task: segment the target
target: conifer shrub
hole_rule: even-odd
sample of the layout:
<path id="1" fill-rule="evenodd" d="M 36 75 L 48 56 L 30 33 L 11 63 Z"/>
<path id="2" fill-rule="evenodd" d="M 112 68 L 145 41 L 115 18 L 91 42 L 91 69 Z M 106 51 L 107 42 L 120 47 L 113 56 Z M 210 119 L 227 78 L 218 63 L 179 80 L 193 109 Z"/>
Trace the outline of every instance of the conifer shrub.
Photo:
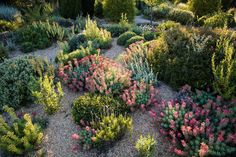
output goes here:
<path id="1" fill-rule="evenodd" d="M 122 14 L 126 14 L 127 17 L 130 22 L 132 22 L 134 20 L 135 12 L 135 0 L 104 0 L 103 5 L 104 16 L 110 20 L 115 22 L 119 21 Z"/>
<path id="2" fill-rule="evenodd" d="M 112 113 L 121 114 L 125 111 L 125 107 L 123 103 L 117 98 L 110 96 L 95 94 L 86 94 L 84 95 L 79 97 L 73 102 L 72 113 L 74 119 L 76 123 L 81 124 L 81 125 L 85 123 L 85 124 L 93 122 L 97 122 L 101 120 L 102 115 L 109 113 Z"/>
<path id="3" fill-rule="evenodd" d="M 221 2 L 221 0 L 189 0 L 188 4 L 190 9 L 196 16 L 201 17 L 205 15 L 212 14 L 212 13 L 220 11 L 221 7 L 222 7 Z"/>
<path id="4" fill-rule="evenodd" d="M 0 117 L 0 127 L 1 125 L 0 132 L 0 148 L 8 153 L 12 154 L 13 155 L 22 155 L 27 153 L 28 152 L 32 151 L 42 142 L 43 134 L 41 127 L 36 123 L 36 124 L 33 123 L 30 115 L 28 114 L 24 114 L 23 118 L 21 120 L 16 114 L 13 108 L 5 107 L 4 106 L 4 110 L 8 113 L 10 117 L 10 121 L 9 122 L 5 121 L 5 120 L 1 114 Z"/>
<path id="5" fill-rule="evenodd" d="M 176 9 L 171 10 L 169 13 L 168 18 L 173 21 L 180 22 L 178 23 L 185 24 L 192 23 L 194 20 L 194 15 L 191 11 L 179 9 L 176 8 Z"/>
<path id="6" fill-rule="evenodd" d="M 35 101 L 37 104 L 41 104 L 44 105 L 44 109 L 48 114 L 52 114 L 59 110 L 60 108 L 60 102 L 64 94 L 61 85 L 61 84 L 62 83 L 58 82 L 55 87 L 53 77 L 50 77 L 46 75 L 45 76 L 40 78 L 36 83 L 39 84 L 39 89 L 34 91 L 32 91 L 32 95 L 35 97 Z"/>
<path id="7" fill-rule="evenodd" d="M 117 44 L 123 46 L 124 46 L 129 39 L 137 35 L 136 34 L 136 33 L 129 31 L 127 32 L 126 32 L 120 35 L 117 41 Z"/>
<path id="8" fill-rule="evenodd" d="M 16 58 L 6 60 L 2 63 L 0 63 L 0 89 L 1 87 L 0 94 L 0 110 L 2 110 L 2 107 L 7 104 L 11 107 L 15 108 L 19 108 L 22 105 L 26 103 L 24 102 L 32 101 L 31 85 L 33 85 L 29 83 L 31 82 L 35 79 L 37 79 L 45 73 L 46 73 L 51 76 L 53 76 L 54 72 L 53 70 L 53 66 L 51 65 L 46 61 L 42 59 L 36 57 L 30 56 L 26 56 L 22 57 Z"/>
<path id="9" fill-rule="evenodd" d="M 59 0 L 59 9 L 60 15 L 66 18 L 70 18 L 74 19 L 81 13 L 82 7 L 82 1 L 80 0 Z"/>
<path id="10" fill-rule="evenodd" d="M 233 26 L 235 22 L 234 21 L 234 17 L 233 15 L 228 13 L 221 12 L 219 13 L 218 13 L 212 16 L 207 18 L 204 22 L 204 26 L 215 28 L 216 27 L 222 27 L 220 28 L 226 27 Z"/>

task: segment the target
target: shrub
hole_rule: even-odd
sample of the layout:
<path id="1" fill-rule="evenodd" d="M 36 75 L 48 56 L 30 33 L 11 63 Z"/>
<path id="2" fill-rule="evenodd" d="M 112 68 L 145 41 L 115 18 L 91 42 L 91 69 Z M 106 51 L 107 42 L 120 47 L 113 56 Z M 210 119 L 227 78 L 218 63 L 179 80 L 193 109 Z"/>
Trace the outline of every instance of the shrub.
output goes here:
<path id="1" fill-rule="evenodd" d="M 96 127 L 97 128 L 96 133 L 94 140 L 97 146 L 101 147 L 105 145 L 120 139 L 127 131 L 131 131 L 132 129 L 132 120 L 131 118 L 122 116 L 123 115 L 116 116 L 113 114 L 109 115 L 111 116 L 103 116 L 101 122 L 98 123 Z"/>
<path id="2" fill-rule="evenodd" d="M 54 74 L 53 73 L 53 69 L 52 66 L 47 63 L 46 61 L 39 58 L 34 57 L 30 56 L 27 56 L 23 57 L 6 60 L 0 64 L 0 89 L 1 87 L 0 94 L 0 110 L 2 110 L 2 107 L 7 103 L 10 107 L 17 108 L 27 101 L 31 101 L 32 99 L 32 95 L 30 90 L 31 88 L 29 83 L 32 82 L 32 78 L 38 79 L 36 78 L 46 72 L 50 75 Z"/>
<path id="3" fill-rule="evenodd" d="M 136 34 L 141 36 L 144 30 L 139 26 L 135 26 L 131 27 L 130 31 L 135 33 Z"/>
<path id="4" fill-rule="evenodd" d="M 59 24 L 60 26 L 65 27 L 69 27 L 73 26 L 73 20 L 64 18 L 59 16 L 53 16 L 51 20 Z"/>
<path id="5" fill-rule="evenodd" d="M 104 0 L 103 5 L 103 12 L 105 17 L 112 21 L 119 21 L 122 14 L 122 13 L 127 15 L 128 20 L 132 22 L 134 20 L 135 12 L 135 0 Z"/>
<path id="6" fill-rule="evenodd" d="M 74 59 L 74 61 L 69 63 L 68 65 L 62 66 L 59 67 L 59 72 L 58 74 L 61 79 L 63 79 L 63 82 L 67 84 L 69 88 L 75 91 L 87 90 L 93 93 L 112 94 L 117 95 L 115 94 L 119 94 L 122 90 L 130 85 L 130 82 L 131 72 L 127 69 L 123 67 L 119 64 L 107 58 L 97 55 L 91 55 L 80 59 Z"/>
<path id="7" fill-rule="evenodd" d="M 86 94 L 84 95 L 79 97 L 74 101 L 72 109 L 72 114 L 75 121 L 79 124 L 86 124 L 92 122 L 98 122 L 101 118 L 103 114 L 111 112 L 110 113 L 116 112 L 117 113 L 121 113 L 123 112 L 125 108 L 123 104 L 117 99 L 110 96 L 100 95 Z"/>
<path id="8" fill-rule="evenodd" d="M 20 11 L 19 11 L 15 8 L 8 6 L 0 5 L 0 19 L 1 19 L 11 22 L 16 22 L 20 23 L 22 22 L 21 15 Z"/>
<path id="9" fill-rule="evenodd" d="M 57 55 L 56 60 L 56 62 L 59 62 L 64 64 L 68 62 L 69 61 L 73 61 L 74 58 L 81 59 L 84 57 L 91 55 L 98 54 L 100 53 L 100 51 L 94 48 L 93 44 L 90 40 L 88 43 L 88 47 L 85 47 L 85 48 L 82 46 L 78 49 L 67 54 L 63 54 L 63 52 L 61 52 Z"/>
<path id="10" fill-rule="evenodd" d="M 194 14 L 190 11 L 179 9 L 172 9 L 174 10 L 170 11 L 168 18 L 171 20 L 178 22 L 182 23 L 180 24 L 185 24 L 192 23 L 194 20 Z"/>
<path id="11" fill-rule="evenodd" d="M 153 155 L 153 154 L 155 147 L 156 143 L 154 137 L 151 137 L 149 134 L 147 137 L 143 137 L 142 134 L 139 139 L 136 142 L 135 147 L 138 152 L 140 156 L 145 157 L 152 157 Z"/>
<path id="12" fill-rule="evenodd" d="M 19 155 L 24 154 L 31 151 L 35 149 L 37 145 L 41 144 L 43 136 L 43 134 L 39 125 L 37 124 L 33 124 L 31 118 L 29 114 L 24 114 L 23 119 L 18 118 L 16 114 L 14 112 L 13 108 L 11 108 L 5 107 L 5 111 L 9 114 L 10 118 L 10 122 L 6 122 L 3 118 L 4 117 L 0 116 L 0 123 L 1 127 L 0 134 L 0 146 L 1 150 L 3 150 L 7 152 L 15 155 Z"/>
<path id="13" fill-rule="evenodd" d="M 0 20 L 0 32 L 8 31 L 12 31 L 16 29 L 18 26 L 17 27 L 16 23 L 13 22 L 9 22 L 4 20 Z"/>
<path id="14" fill-rule="evenodd" d="M 205 156 L 231 156 L 235 152 L 234 143 L 231 137 L 235 132 L 232 119 L 235 113 L 233 106 L 236 104 L 228 102 L 224 103 L 220 98 L 213 100 L 209 99 L 206 104 L 200 105 L 191 99 L 191 92 L 189 93 L 188 89 L 184 89 L 180 92 L 186 94 L 187 98 L 182 98 L 182 101 L 176 101 L 172 100 L 167 103 L 163 102 L 162 106 L 164 110 L 160 113 L 161 117 L 161 124 L 162 128 L 160 132 L 165 135 L 171 138 L 171 140 L 174 146 L 174 151 L 177 155 L 194 156 L 198 157 Z M 151 115 L 156 116 L 154 112 L 152 112 Z"/>
<path id="15" fill-rule="evenodd" d="M 168 17 L 169 13 L 173 10 L 173 7 L 168 3 L 163 3 L 158 6 L 153 8 L 153 15 L 154 19 L 157 19 L 164 18 Z"/>
<path id="16" fill-rule="evenodd" d="M 95 0 L 94 8 L 94 12 L 97 17 L 103 17 L 103 0 Z"/>
<path id="17" fill-rule="evenodd" d="M 89 20 L 91 19 L 88 16 L 88 20 L 87 18 L 85 29 L 83 33 L 85 35 L 86 39 L 91 40 L 95 40 L 100 46 L 98 47 L 103 48 L 105 49 L 110 47 L 111 45 L 112 40 L 111 35 L 111 33 L 107 31 L 106 30 L 101 28 L 100 30 L 98 27 L 96 21 Z"/>
<path id="18" fill-rule="evenodd" d="M 64 95 L 63 92 L 60 82 L 59 81 L 56 85 L 56 88 L 53 82 L 53 78 L 46 75 L 42 78 L 42 76 L 37 83 L 39 84 L 39 89 L 32 91 L 32 95 L 34 96 L 36 100 L 34 101 L 38 104 L 43 104 L 44 106 L 45 111 L 49 114 L 53 114 L 54 113 L 60 109 L 60 102 L 63 95 Z"/>
<path id="19" fill-rule="evenodd" d="M 117 41 L 117 44 L 120 45 L 124 46 L 129 39 L 137 35 L 133 32 L 129 31 L 127 32 L 126 32 L 120 35 Z"/>
<path id="20" fill-rule="evenodd" d="M 42 22 L 41 21 L 33 23 L 33 27 L 37 30 L 41 31 L 46 32 L 49 39 L 62 41 L 63 40 L 65 36 L 65 32 L 63 28 L 57 23 L 53 22 L 53 23 L 48 22 L 50 21 Z"/>
<path id="21" fill-rule="evenodd" d="M 125 103 L 130 110 L 133 111 L 136 109 L 134 108 L 139 108 L 143 110 L 141 111 L 144 111 L 149 107 L 154 104 L 156 104 L 156 100 L 155 96 L 156 92 L 154 87 L 152 86 L 148 87 L 145 83 L 141 82 L 137 84 L 136 80 L 135 82 L 134 80 L 133 84 L 120 95 L 121 98 Z"/>
<path id="22" fill-rule="evenodd" d="M 3 60 L 4 61 L 5 58 L 8 58 L 8 51 L 4 45 L 2 44 L 4 43 L 0 43 L 0 64 Z"/>
<path id="23" fill-rule="evenodd" d="M 182 25 L 181 24 L 173 21 L 167 21 L 163 23 L 161 23 L 161 24 L 157 26 L 157 30 L 158 34 L 160 34 L 164 31 L 166 31 L 172 28 L 178 28 Z"/>
<path id="24" fill-rule="evenodd" d="M 122 34 L 128 31 L 129 29 L 129 27 L 124 27 L 119 24 L 112 24 L 114 25 L 110 25 L 107 27 L 105 28 L 110 32 L 111 32 L 112 37 L 118 37 Z"/>
<path id="25" fill-rule="evenodd" d="M 138 41 L 144 41 L 144 37 L 140 36 L 134 36 L 128 40 L 127 41 L 125 45 L 127 47 L 131 44 L 132 44 Z"/>
<path id="26" fill-rule="evenodd" d="M 204 21 L 204 26 L 216 28 L 214 27 L 222 27 L 220 28 L 231 26 L 234 24 L 234 19 L 233 15 L 226 13 L 222 12 L 217 14 L 216 14 L 208 18 Z"/>
<path id="27" fill-rule="evenodd" d="M 60 15 L 61 15 L 66 18 L 70 18 L 75 19 L 78 15 L 79 14 L 81 13 L 82 7 L 82 1 L 80 0 L 59 0 L 59 9 Z"/>
<path id="28" fill-rule="evenodd" d="M 152 85 L 153 84 L 157 84 L 157 79 L 156 75 L 153 71 L 147 60 L 147 56 L 150 50 L 149 50 L 147 46 L 143 46 L 143 43 L 141 42 L 139 43 L 130 45 L 129 48 L 127 48 L 125 52 L 119 56 L 119 60 L 124 64 L 126 68 L 130 69 L 132 72 L 132 78 L 138 82 L 142 82 L 143 81 L 144 83 Z"/>
<path id="29" fill-rule="evenodd" d="M 195 15 L 200 17 L 205 15 L 212 14 L 212 13 L 220 11 L 221 7 L 222 7 L 221 4 L 221 0 L 206 0 L 208 1 L 204 0 L 189 0 L 189 7 L 190 9 Z"/>
<path id="30" fill-rule="evenodd" d="M 28 25 L 28 26 L 20 28 L 17 32 L 17 42 L 19 43 L 20 47 L 21 48 L 23 52 L 30 52 L 39 49 L 43 49 L 49 47 L 52 43 L 50 39 L 48 38 L 48 34 L 43 30 L 42 29 L 38 29 L 32 25 Z"/>
<path id="31" fill-rule="evenodd" d="M 155 39 L 156 37 L 156 32 L 149 31 L 145 31 L 143 34 L 143 36 L 146 41 L 150 41 Z"/>
<path id="32" fill-rule="evenodd" d="M 235 69 L 236 65 L 236 61 L 235 52 L 234 46 L 230 39 L 226 38 L 225 39 L 221 38 L 221 39 L 217 41 L 217 43 L 216 52 L 214 55 L 213 53 L 212 62 L 212 69 L 214 77 L 214 81 L 213 84 L 215 91 L 217 91 L 223 98 L 228 99 L 233 98 L 236 94 L 235 89 L 236 91 L 236 87 L 234 83 L 235 83 L 236 79 L 234 79 L 234 74 L 236 74 L 236 70 Z M 223 53 L 224 57 L 217 66 L 216 60 L 216 53 L 219 54 Z"/>
<path id="33" fill-rule="evenodd" d="M 212 53 L 212 49 L 210 49 L 210 44 L 211 38 L 205 35 L 201 36 L 197 34 L 190 34 L 186 29 L 182 28 L 173 28 L 163 33 L 151 46 L 154 50 L 148 55 L 148 59 L 150 63 L 153 67 L 154 72 L 158 73 L 158 78 L 165 81 L 169 83 L 174 87 L 177 88 L 184 85 L 184 84 L 188 84 L 194 87 L 199 88 L 203 88 L 211 85 L 212 81 L 211 60 Z"/>

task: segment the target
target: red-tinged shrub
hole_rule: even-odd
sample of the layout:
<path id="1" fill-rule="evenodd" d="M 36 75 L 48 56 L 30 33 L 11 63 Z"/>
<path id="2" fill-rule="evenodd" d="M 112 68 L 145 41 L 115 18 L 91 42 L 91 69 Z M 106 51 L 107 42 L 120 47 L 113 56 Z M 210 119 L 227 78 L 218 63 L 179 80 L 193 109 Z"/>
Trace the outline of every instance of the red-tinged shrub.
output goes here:
<path id="1" fill-rule="evenodd" d="M 76 92 L 77 91 L 87 90 L 93 93 L 112 94 L 116 95 L 120 93 L 123 89 L 130 86 L 131 82 L 131 72 L 127 69 L 123 67 L 119 64 L 107 58 L 97 55 L 90 55 L 80 60 L 74 59 L 74 61 L 70 63 L 69 61 L 67 65 L 62 65 L 59 67 L 59 71 L 58 75 L 69 88 Z"/>
<path id="2" fill-rule="evenodd" d="M 163 101 L 160 106 L 163 108 L 163 112 L 160 113 L 160 120 L 162 129 L 159 131 L 162 133 L 169 136 L 176 147 L 174 150 L 175 153 L 182 156 L 193 156 L 197 157 L 212 156 L 225 156 L 234 154 L 236 150 L 236 135 L 235 128 L 236 130 L 235 103 L 233 102 L 229 102 L 226 104 L 219 97 L 213 100 L 209 99 L 204 105 L 200 104 L 203 101 L 199 101 L 199 95 L 197 99 L 192 99 L 191 95 L 197 96 L 194 94 L 187 90 L 187 97 L 183 97 L 182 101 L 178 100 L 177 101 L 173 100 L 166 102 Z M 150 112 L 150 114 L 153 118 L 157 118 L 155 111 Z M 201 99 L 205 99 L 206 94 L 202 94 L 203 98 Z"/>
<path id="3" fill-rule="evenodd" d="M 130 109 L 132 111 L 136 108 L 141 108 L 144 112 L 146 108 L 154 104 L 157 104 L 157 100 L 155 96 L 156 96 L 157 92 L 153 86 L 149 86 L 146 84 L 142 82 L 139 84 L 138 85 L 136 81 L 134 81 L 132 86 L 131 86 L 127 89 L 125 89 L 123 93 L 120 96 L 121 98 Z"/>

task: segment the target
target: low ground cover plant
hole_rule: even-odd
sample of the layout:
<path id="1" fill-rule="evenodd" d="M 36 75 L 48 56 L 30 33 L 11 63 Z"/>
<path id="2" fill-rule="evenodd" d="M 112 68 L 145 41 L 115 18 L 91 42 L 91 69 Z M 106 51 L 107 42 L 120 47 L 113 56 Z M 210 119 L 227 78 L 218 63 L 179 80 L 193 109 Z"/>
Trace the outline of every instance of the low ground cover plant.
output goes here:
<path id="1" fill-rule="evenodd" d="M 139 139 L 136 142 L 136 143 L 135 147 L 138 152 L 140 157 L 152 157 L 153 155 L 156 144 L 154 137 L 149 136 L 151 135 L 146 136 L 142 136 L 142 134 Z"/>

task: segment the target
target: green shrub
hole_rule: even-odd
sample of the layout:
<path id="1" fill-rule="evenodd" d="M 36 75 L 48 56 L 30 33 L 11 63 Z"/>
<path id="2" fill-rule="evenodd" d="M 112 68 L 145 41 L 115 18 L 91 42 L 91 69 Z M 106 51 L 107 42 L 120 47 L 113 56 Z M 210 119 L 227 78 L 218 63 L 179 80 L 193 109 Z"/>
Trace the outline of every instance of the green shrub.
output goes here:
<path id="1" fill-rule="evenodd" d="M 32 25 L 28 25 L 28 26 L 23 27 L 18 30 L 17 31 L 17 42 L 19 43 L 20 47 L 23 52 L 31 52 L 38 49 L 43 49 L 49 47 L 52 43 L 52 42 L 48 37 L 48 33 L 41 29 L 38 29 Z"/>
<path id="2" fill-rule="evenodd" d="M 103 116 L 101 120 L 96 127 L 97 128 L 95 137 L 94 139 L 96 144 L 100 147 L 101 147 L 107 144 L 108 143 L 113 142 L 120 139 L 127 131 L 131 131 L 132 129 L 132 120 L 131 118 L 122 116 L 123 115 L 116 116 L 113 114 L 109 115 L 111 116 Z"/>
<path id="3" fill-rule="evenodd" d="M 139 139 L 136 142 L 135 147 L 141 157 L 152 157 L 153 155 L 156 143 L 154 137 L 151 137 L 149 134 L 147 137 L 143 137 L 142 134 Z"/>
<path id="4" fill-rule="evenodd" d="M 38 85 L 39 83 L 39 89 L 35 90 L 32 91 L 32 95 L 36 98 L 35 103 L 44 105 L 44 109 L 48 114 L 52 114 L 59 110 L 60 108 L 60 102 L 64 94 L 63 95 L 63 91 L 60 82 L 57 83 L 56 86 L 54 85 L 53 78 L 46 75 L 42 78 L 42 76 L 37 83 Z"/>
<path id="5" fill-rule="evenodd" d="M 159 26 L 158 24 L 157 31 L 160 35 L 163 31 L 164 31 L 168 30 L 172 28 L 178 28 L 182 25 L 181 24 L 173 21 L 167 21 L 163 23 L 162 22 Z"/>
<path id="6" fill-rule="evenodd" d="M 122 13 L 127 15 L 128 20 L 132 22 L 134 20 L 135 12 L 135 0 L 104 0 L 103 5 L 103 12 L 105 17 L 112 21 L 119 21 L 122 14 Z"/>
<path id="7" fill-rule="evenodd" d="M 129 27 L 124 27 L 119 24 L 112 24 L 114 25 L 110 25 L 107 27 L 105 28 L 110 32 L 111 32 L 112 37 L 118 37 L 122 34 L 129 30 Z"/>
<path id="8" fill-rule="evenodd" d="M 219 93 L 220 95 L 221 96 L 226 99 L 230 99 L 236 96 L 236 87 L 235 83 L 236 81 L 235 76 L 236 72 L 235 68 L 236 66 L 236 62 L 235 51 L 234 46 L 230 38 L 222 38 L 217 41 L 216 53 L 214 55 L 213 53 L 212 62 L 212 69 L 214 77 L 214 81 L 213 84 L 215 91 Z M 216 55 L 220 55 L 222 52 L 224 56 L 225 57 L 221 60 L 220 61 L 218 65 L 216 61 L 217 60 Z"/>
<path id="9" fill-rule="evenodd" d="M 140 35 L 141 36 L 143 32 L 142 28 L 138 26 L 135 26 L 131 27 L 130 31 L 135 33 L 136 35 Z"/>
<path id="10" fill-rule="evenodd" d="M 98 28 L 96 21 L 89 20 L 91 19 L 88 16 L 88 20 L 87 18 L 85 29 L 83 33 L 85 36 L 87 40 L 89 40 L 96 41 L 99 45 L 100 48 L 105 49 L 110 47 L 111 45 L 112 40 L 111 33 L 104 29 L 100 28 Z"/>
<path id="11" fill-rule="evenodd" d="M 222 12 L 217 14 L 216 14 L 208 18 L 204 21 L 204 26 L 215 28 L 216 27 L 222 27 L 220 28 L 231 26 L 234 24 L 234 16 L 231 14 L 226 13 Z"/>
<path id="12" fill-rule="evenodd" d="M 153 8 L 153 15 L 154 19 L 167 18 L 169 14 L 173 9 L 173 7 L 168 3 L 163 3 L 158 6 Z"/>
<path id="13" fill-rule="evenodd" d="M 171 10 L 168 17 L 169 19 L 174 21 L 179 22 L 182 24 L 186 24 L 191 23 L 194 21 L 194 14 L 190 11 L 179 9 L 174 9 L 172 10 Z"/>
<path id="14" fill-rule="evenodd" d="M 173 86 L 173 87 L 178 88 L 183 85 L 188 84 L 195 88 L 203 88 L 211 85 L 212 81 L 211 63 L 211 59 L 212 51 L 210 43 L 211 43 L 210 37 L 204 35 L 194 34 L 189 33 L 185 28 L 174 28 L 164 32 L 151 46 L 154 50 L 149 54 L 148 58 L 154 69 L 154 72 L 158 73 L 158 78 L 167 82 Z"/>
<path id="15" fill-rule="evenodd" d="M 4 43 L 0 43 L 0 64 L 3 60 L 4 62 L 4 59 L 8 58 L 8 51 L 4 45 L 2 44 Z"/>
<path id="16" fill-rule="evenodd" d="M 32 80 L 36 79 L 41 75 L 46 72 L 48 72 L 49 76 L 53 74 L 53 70 L 52 66 L 48 64 L 45 60 L 31 56 L 24 56 L 24 57 L 9 59 L 0 64 L 0 110 L 2 110 L 2 107 L 7 104 L 11 107 L 16 108 L 20 107 L 23 104 L 28 101 L 31 101 L 33 97 L 30 90 L 31 88 L 30 82 L 32 82 Z"/>
<path id="17" fill-rule="evenodd" d="M 59 0 L 59 9 L 60 15 L 61 15 L 66 18 L 70 18 L 74 19 L 81 13 L 82 7 L 82 1 L 80 0 Z"/>
<path id="18" fill-rule="evenodd" d="M 143 38 L 145 37 L 140 36 L 135 36 L 133 37 L 128 40 L 127 41 L 125 45 L 125 47 L 127 47 L 132 44 L 138 41 L 146 40 Z"/>
<path id="19" fill-rule="evenodd" d="M 52 21 L 57 22 L 60 26 L 65 27 L 69 27 L 73 26 L 73 20 L 64 18 L 60 16 L 53 16 L 51 19 Z"/>
<path id="20" fill-rule="evenodd" d="M 117 44 L 120 45 L 124 46 L 129 39 L 137 35 L 133 32 L 129 31 L 127 32 L 126 32 L 120 35 L 117 41 Z"/>
<path id="21" fill-rule="evenodd" d="M 123 113 L 125 108 L 125 105 L 121 103 L 118 99 L 114 98 L 111 96 L 102 95 L 90 94 L 86 94 L 84 95 L 79 97 L 74 101 L 72 109 L 72 114 L 75 121 L 79 124 L 81 124 L 81 120 L 85 122 L 96 122 L 101 119 L 102 115 L 106 113 L 113 112 L 119 113 Z"/>
<path id="22" fill-rule="evenodd" d="M 1 125 L 0 134 L 0 148 L 8 153 L 15 155 L 21 155 L 34 150 L 34 148 L 35 150 L 37 145 L 41 144 L 43 137 L 43 133 L 40 126 L 37 124 L 32 123 L 32 120 L 30 115 L 28 114 L 24 114 L 22 119 L 18 118 L 13 108 L 5 107 L 4 110 L 8 113 L 10 117 L 10 121 L 6 122 L 3 117 L 4 116 L 0 115 L 0 127 Z"/>
<path id="23" fill-rule="evenodd" d="M 189 7 L 192 12 L 197 16 L 200 17 L 205 15 L 212 14 L 212 13 L 220 11 L 221 7 L 222 7 L 221 4 L 221 0 L 189 0 Z"/>
<path id="24" fill-rule="evenodd" d="M 150 41 L 155 39 L 156 37 L 156 32 L 149 31 L 145 31 L 143 34 L 143 36 L 146 41 Z"/>
<path id="25" fill-rule="evenodd" d="M 94 8 L 94 12 L 97 17 L 103 17 L 103 0 L 95 0 Z"/>

